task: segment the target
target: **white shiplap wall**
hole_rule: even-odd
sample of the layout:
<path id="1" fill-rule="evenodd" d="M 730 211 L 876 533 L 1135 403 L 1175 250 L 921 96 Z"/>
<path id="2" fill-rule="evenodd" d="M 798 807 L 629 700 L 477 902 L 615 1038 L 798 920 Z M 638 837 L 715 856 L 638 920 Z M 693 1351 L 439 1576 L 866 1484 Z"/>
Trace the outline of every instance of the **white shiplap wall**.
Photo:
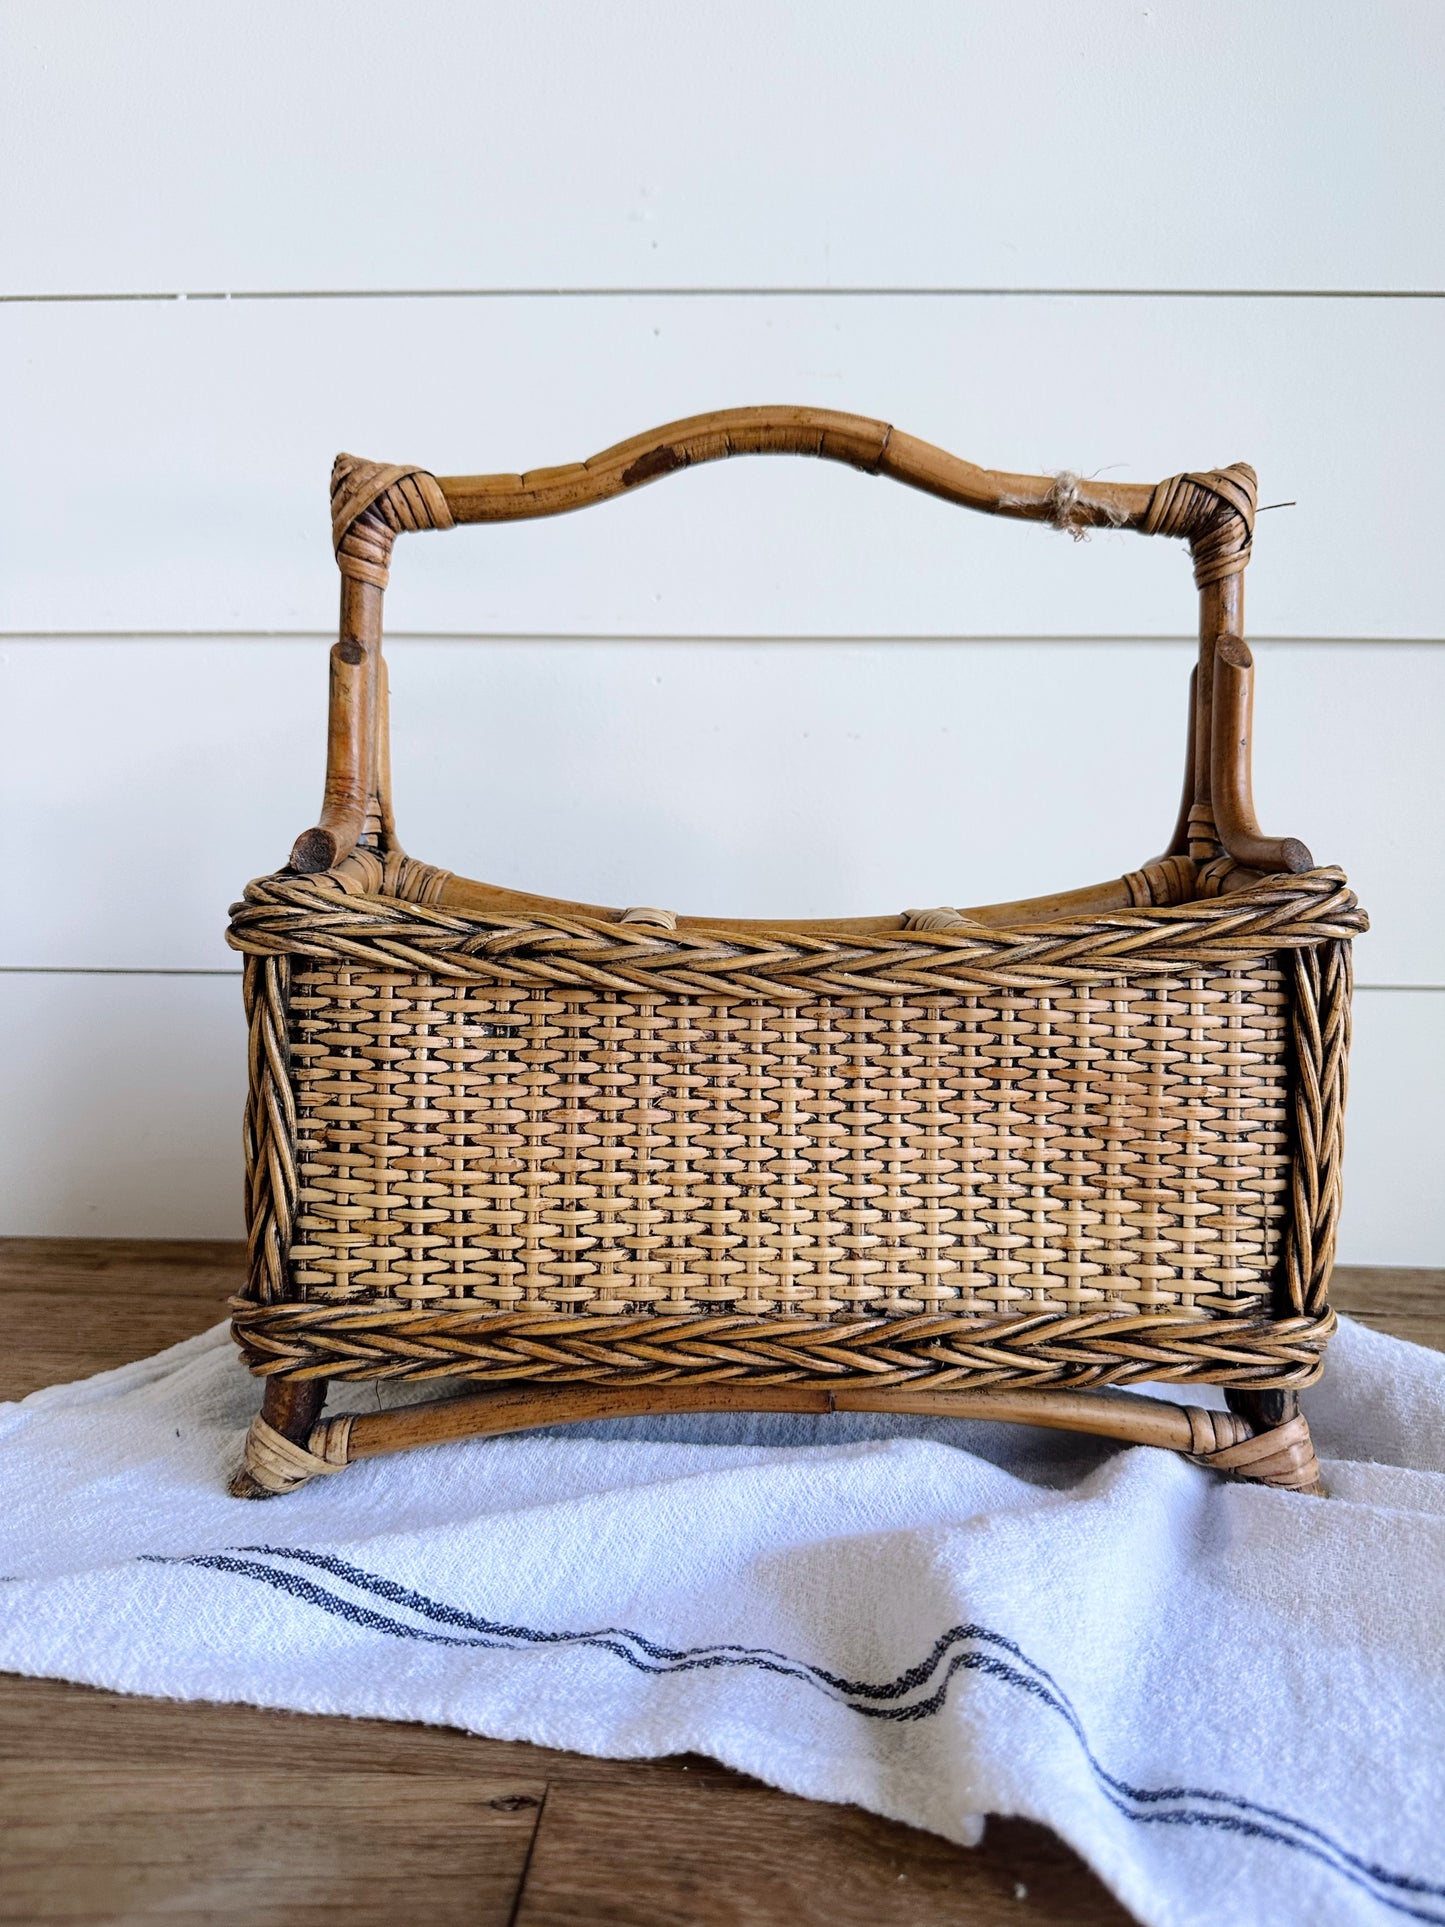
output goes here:
<path id="1" fill-rule="evenodd" d="M 0 1231 L 178 1236 L 237 1233 L 243 1041 L 224 907 L 314 816 L 321 781 L 326 633 L 335 612 L 324 483 L 336 447 L 454 472 L 563 462 L 672 416 L 742 401 L 801 400 L 879 415 L 988 464 L 1141 477 L 1247 457 L 1280 510 L 1261 519 L 1248 593 L 1259 664 L 1257 791 L 1266 825 L 1347 866 L 1375 920 L 1360 970 L 1343 1256 L 1356 1262 L 1445 1263 L 1445 927 L 1431 879 L 1445 688 L 1432 473 L 1445 379 L 1445 242 L 1427 210 L 1445 187 L 1445 129 L 1435 103 L 1445 11 L 1423 3 L 1121 6 L 1112 0 L 924 4 L 473 6 L 80 4 L 16 0 L 0 17 L 0 378 L 9 446 L 0 486 L 0 827 L 7 888 L 0 932 Z M 399 817 L 409 848 L 451 868 L 582 898 L 815 914 L 1042 891 L 1131 866 L 1159 845 L 1176 800 L 1193 594 L 1180 550 L 1112 535 L 1079 546 L 810 463 L 748 463 L 702 471 L 580 518 L 404 544 L 390 597 Z"/>

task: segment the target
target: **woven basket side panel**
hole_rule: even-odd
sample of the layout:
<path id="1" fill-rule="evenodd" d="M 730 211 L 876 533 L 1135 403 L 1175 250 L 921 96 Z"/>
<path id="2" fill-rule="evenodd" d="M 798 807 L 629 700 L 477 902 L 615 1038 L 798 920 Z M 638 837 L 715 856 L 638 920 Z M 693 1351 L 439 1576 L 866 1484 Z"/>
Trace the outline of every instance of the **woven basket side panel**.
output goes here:
<path id="1" fill-rule="evenodd" d="M 296 1106 L 296 1202 L 288 1295 L 320 1305 L 360 1302 L 601 1316 L 706 1313 L 839 1319 L 943 1313 L 992 1319 L 1100 1313 L 1266 1314 L 1290 1200 L 1291 976 L 1274 960 L 1043 992 L 994 988 L 913 998 L 878 995 L 795 1004 L 438 982 L 424 975 L 297 959 L 291 989 L 291 1064 Z"/>
<path id="2" fill-rule="evenodd" d="M 1351 944 L 1331 942 L 1296 952 L 1293 960 L 1292 1024 L 1294 1048 L 1291 1080 L 1294 1139 L 1291 1164 L 1292 1202 L 1279 1297 L 1289 1311 L 1314 1316 L 1325 1311 L 1336 1246 L 1341 1199 L 1353 979 Z"/>

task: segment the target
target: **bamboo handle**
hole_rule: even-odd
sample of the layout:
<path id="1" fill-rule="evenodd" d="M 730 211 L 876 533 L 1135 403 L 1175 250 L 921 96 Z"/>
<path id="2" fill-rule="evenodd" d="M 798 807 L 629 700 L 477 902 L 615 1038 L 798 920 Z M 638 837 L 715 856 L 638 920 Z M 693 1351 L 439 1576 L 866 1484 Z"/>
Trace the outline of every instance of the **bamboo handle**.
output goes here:
<path id="1" fill-rule="evenodd" d="M 840 462 L 867 473 L 884 475 L 968 508 L 1070 527 L 1140 527 L 1153 494 L 1151 485 L 1086 481 L 1073 476 L 1039 477 L 986 470 L 876 420 L 829 410 L 783 406 L 734 409 L 693 417 L 660 427 L 607 449 L 579 463 L 516 474 L 436 478 L 454 522 L 488 522 L 543 517 L 572 511 L 621 495 L 678 470 L 739 455 L 799 455 Z"/>
<path id="2" fill-rule="evenodd" d="M 389 465 L 338 455 L 332 474 L 333 541 L 343 580 L 341 638 L 334 652 L 326 792 L 320 821 L 297 840 L 289 863 L 301 874 L 328 870 L 366 839 L 394 851 L 385 776 L 385 705 L 381 690 L 382 603 L 395 536 L 402 532 L 556 515 L 602 502 L 687 467 L 736 455 L 793 454 L 831 460 L 893 479 L 960 506 L 1079 532 L 1101 525 L 1188 540 L 1201 593 L 1201 650 L 1194 800 L 1176 843 L 1202 861 L 1217 853 L 1218 841 L 1209 805 L 1211 654 L 1216 636 L 1240 628 L 1241 582 L 1252 539 L 1256 477 L 1247 466 L 1173 476 L 1156 485 L 1088 480 L 1068 473 L 1045 478 L 984 469 L 873 419 L 822 409 L 781 406 L 734 409 L 693 417 L 647 432 L 579 463 L 520 474 L 439 478 L 415 465 Z M 1254 848 L 1275 847 L 1253 829 Z"/>
<path id="3" fill-rule="evenodd" d="M 874 419 L 815 408 L 778 406 L 717 411 L 664 425 L 577 463 L 516 474 L 440 477 L 416 466 L 381 464 L 339 454 L 332 476 L 333 538 L 342 574 L 385 588 L 393 539 L 407 530 L 451 528 L 458 523 L 528 519 L 565 513 L 607 500 L 681 469 L 738 455 L 788 454 L 837 461 L 871 474 L 880 474 L 970 509 L 1081 531 L 1101 525 L 1188 540 L 1201 588 L 1239 575 L 1247 563 L 1254 516 L 1255 476 L 1246 465 L 1170 477 L 1157 485 L 1099 481 L 1065 473 L 1041 477 L 984 469 Z"/>

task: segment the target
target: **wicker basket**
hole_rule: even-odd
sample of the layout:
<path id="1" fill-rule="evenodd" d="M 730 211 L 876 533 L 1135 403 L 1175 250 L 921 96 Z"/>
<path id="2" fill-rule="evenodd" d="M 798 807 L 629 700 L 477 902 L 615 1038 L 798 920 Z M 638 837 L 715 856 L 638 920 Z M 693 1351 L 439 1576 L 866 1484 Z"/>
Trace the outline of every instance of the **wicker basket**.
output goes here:
<path id="1" fill-rule="evenodd" d="M 1147 486 L 992 474 L 864 418 L 803 409 L 746 409 L 677 423 L 573 467 L 468 479 L 338 457 L 331 485 L 342 625 L 332 656 L 328 766 L 322 820 L 234 909 L 229 941 L 243 952 L 251 1044 L 246 1140 L 250 1275 L 233 1330 L 266 1395 L 233 1490 L 256 1497 L 395 1447 L 602 1414 L 733 1409 L 933 1411 L 1024 1419 L 1170 1446 L 1233 1475 L 1316 1491 L 1318 1476 L 1296 1391 L 1316 1378 L 1333 1319 L 1327 1300 L 1338 1207 L 1353 935 L 1367 926 L 1341 874 L 1257 827 L 1249 787 L 1252 658 L 1240 635 L 1256 478 L 1242 465 Z M 831 922 L 739 923 L 568 903 L 472 883 L 404 856 L 392 828 L 380 610 L 397 533 L 553 514 L 595 503 L 696 461 L 770 451 L 837 459 L 974 508 L 1069 528 L 1120 527 L 1189 540 L 1202 604 L 1183 805 L 1167 852 L 1123 878 L 1044 900 Z M 327 1380 L 473 1380 L 473 1394 L 354 1418 L 322 1418 Z M 1101 1389 L 1146 1380 L 1209 1381 L 1230 1388 L 1224 1414 Z"/>

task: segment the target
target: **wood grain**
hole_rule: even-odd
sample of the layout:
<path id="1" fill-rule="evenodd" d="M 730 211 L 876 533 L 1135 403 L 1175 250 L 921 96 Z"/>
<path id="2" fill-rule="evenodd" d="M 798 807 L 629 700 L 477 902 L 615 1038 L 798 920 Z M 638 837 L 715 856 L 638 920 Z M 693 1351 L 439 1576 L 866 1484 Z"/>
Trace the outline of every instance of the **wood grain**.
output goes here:
<path id="1" fill-rule="evenodd" d="M 1080 1927 L 1129 1922 L 1130 1917 L 1064 1845 L 1042 1828 L 1018 1821 L 990 1824 L 984 1848 L 974 1853 L 917 1830 L 881 1822 L 857 1808 L 791 1800 L 737 1779 L 691 1784 L 678 1775 L 653 1788 L 647 1811 L 645 1868 L 639 1869 L 637 1796 L 625 1782 L 557 1789 L 550 1794 L 516 1918 L 517 1927 L 743 1927 L 758 1922 L 788 1922 L 794 1927 L 912 1927 L 946 1921 L 967 1927 L 1005 1920 L 1068 1921 Z"/>
<path id="2" fill-rule="evenodd" d="M 0 1397 L 15 1400 L 38 1388 L 106 1370 L 193 1336 L 224 1317 L 227 1297 L 239 1289 L 245 1274 L 245 1246 L 239 1241 L 7 1238 L 0 1241 Z"/>
<path id="3" fill-rule="evenodd" d="M 0 1796 L 7 1822 L 0 1834 L 0 1922 L 176 1920 L 253 1927 L 299 1921 L 349 1927 L 380 1927 L 405 1917 L 423 1894 L 427 1927 L 508 1927 L 545 1794 L 545 1781 L 514 1774 L 498 1778 L 465 1772 L 404 1776 L 369 1767 L 316 1774 L 300 1799 L 297 1774 L 285 1768 L 233 1770 L 161 1763 L 139 1774 L 131 1763 L 27 1762 L 0 1767 Z"/>
<path id="4" fill-rule="evenodd" d="M 857 1809 L 802 1801 L 697 1757 L 616 1763 L 427 1727 L 118 1696 L 67 1683 L 0 1676 L 0 1743 L 8 1762 L 0 1793 L 24 1776 L 40 1788 L 25 1810 L 65 1852 L 24 1873 L 0 1859 L 0 1882 L 19 1893 L 5 1919 L 186 1919 L 184 1883 L 203 1856 L 217 1858 L 253 1912 L 239 1910 L 225 1880 L 212 1887 L 206 1920 L 297 1920 L 298 1911 L 254 1912 L 278 1866 L 304 1881 L 309 1919 L 330 1851 L 294 1826 L 263 1853 L 248 1828 L 249 1854 L 227 1849 L 233 1823 L 202 1817 L 210 1789 L 234 1789 L 261 1773 L 258 1806 L 284 1823 L 286 1794 L 302 1810 L 320 1785 L 343 1790 L 329 1811 L 359 1821 L 349 1835 L 380 1882 L 375 1897 L 351 1921 L 448 1920 L 551 1922 L 828 1923 L 828 1927 L 928 1927 L 1026 1919 L 1040 1927 L 1108 1927 L 1130 1919 L 1072 1852 L 1044 1828 L 1019 1820 L 991 1821 L 982 1845 L 972 1851 Z M 421 1814 L 404 1906 L 368 1847 L 360 1815 L 384 1832 L 395 1812 Z M 101 1850 L 149 1905 L 127 1913 L 93 1907 Z M 471 1914 L 459 1910 L 449 1854 L 474 1878 Z M 484 1856 L 456 1842 L 458 1820 L 484 1827 Z M 518 1843 L 537 1829 L 521 1895 Z M 189 1812 L 174 1793 L 189 1782 L 202 1789 Z M 355 1897 L 343 1868 L 340 1889 Z"/>
<path id="5" fill-rule="evenodd" d="M 1332 1285 L 1332 1296 L 1337 1310 L 1390 1335 L 1434 1349 L 1445 1350 L 1445 1270 L 1421 1267 L 1337 1266 Z"/>
<path id="6" fill-rule="evenodd" d="M 1026 1919 L 1043 1927 L 1092 1927 L 1128 1919 L 1086 1867 L 1048 1831 L 1018 1820 L 990 1821 L 983 1845 L 973 1852 L 856 1809 L 801 1801 L 696 1758 L 615 1763 L 425 1727 L 123 1697 L 61 1682 L 0 1678 L 0 1796 L 11 1823 L 0 1868 L 0 1919 L 261 1921 L 346 1915 L 354 1924 L 397 1919 L 509 1921 L 523 1927 L 602 1923 L 827 1923 L 827 1927 L 929 1927 Z M 139 1329 L 158 1346 L 210 1325 L 244 1270 L 241 1244 L 14 1239 L 0 1241 L 0 1391 L 4 1396 L 126 1362 Z M 1380 1328 L 1445 1350 L 1445 1272 L 1346 1266 L 1335 1273 L 1335 1303 Z M 348 1845 L 344 1857 L 326 1836 L 334 1824 Z M 327 1827 L 304 1823 L 320 1801 Z"/>

